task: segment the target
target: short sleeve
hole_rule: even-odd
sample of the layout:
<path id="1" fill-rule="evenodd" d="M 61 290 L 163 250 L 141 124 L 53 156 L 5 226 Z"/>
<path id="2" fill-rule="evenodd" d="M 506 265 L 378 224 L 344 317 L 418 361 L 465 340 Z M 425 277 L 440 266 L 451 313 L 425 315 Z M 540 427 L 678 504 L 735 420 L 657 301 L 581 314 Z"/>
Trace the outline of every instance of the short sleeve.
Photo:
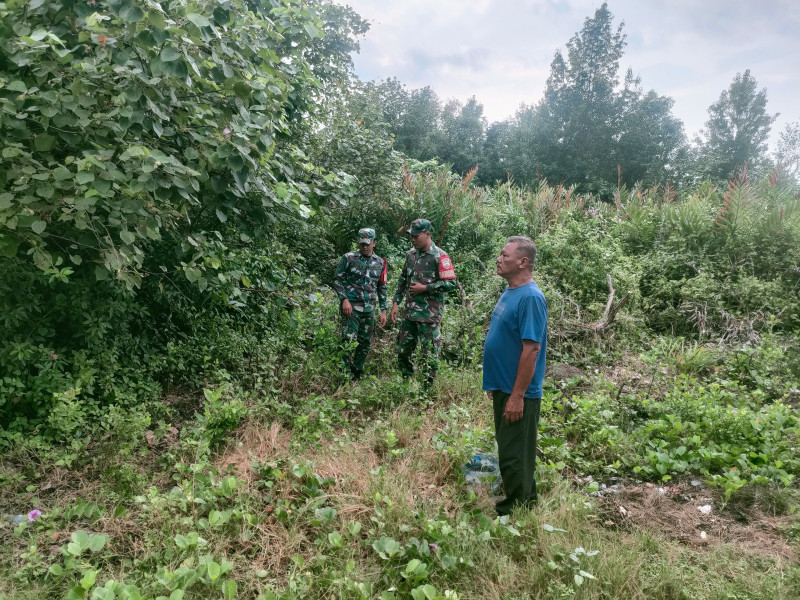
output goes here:
<path id="1" fill-rule="evenodd" d="M 537 295 L 524 298 L 520 303 L 518 309 L 518 323 L 521 339 L 525 340 L 529 340 L 540 343 L 545 339 L 547 323 L 547 311 L 545 301 L 543 297 Z"/>

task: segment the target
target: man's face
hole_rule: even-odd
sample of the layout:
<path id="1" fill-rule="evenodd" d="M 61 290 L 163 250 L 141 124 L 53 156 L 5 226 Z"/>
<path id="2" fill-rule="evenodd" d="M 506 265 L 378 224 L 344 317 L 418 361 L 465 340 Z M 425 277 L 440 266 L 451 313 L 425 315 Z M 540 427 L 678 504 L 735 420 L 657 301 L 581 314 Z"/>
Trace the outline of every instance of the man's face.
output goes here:
<path id="1" fill-rule="evenodd" d="M 516 242 L 512 242 L 506 244 L 501 251 L 499 256 L 496 261 L 496 272 L 500 277 L 507 278 L 516 274 L 522 269 L 522 259 L 519 255 Z"/>
<path id="2" fill-rule="evenodd" d="M 370 243 L 363 243 L 359 242 L 358 246 L 358 250 L 361 255 L 366 256 L 372 256 L 373 252 L 376 242 L 374 240 Z"/>
<path id="3" fill-rule="evenodd" d="M 416 235 L 411 235 L 411 240 L 412 244 L 415 249 L 419 250 L 427 248 L 430 244 L 431 238 L 431 233 L 426 231 L 420 233 Z"/>

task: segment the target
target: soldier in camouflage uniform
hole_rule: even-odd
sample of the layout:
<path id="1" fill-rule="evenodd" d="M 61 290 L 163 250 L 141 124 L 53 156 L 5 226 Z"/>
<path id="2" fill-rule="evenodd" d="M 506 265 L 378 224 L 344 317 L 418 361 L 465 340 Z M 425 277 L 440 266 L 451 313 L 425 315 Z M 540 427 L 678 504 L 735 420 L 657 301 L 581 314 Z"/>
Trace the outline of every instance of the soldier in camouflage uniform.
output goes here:
<path id="1" fill-rule="evenodd" d="M 456 288 L 456 278 L 452 262 L 445 252 L 433 244 L 431 236 L 432 230 L 431 223 L 423 218 L 413 221 L 408 231 L 414 248 L 407 255 L 398 283 L 390 318 L 394 324 L 397 320 L 399 305 L 405 297 L 406 303 L 398 337 L 398 355 L 400 371 L 407 378 L 413 375 L 415 368 L 412 358 L 419 340 L 423 354 L 427 357 L 428 367 L 426 385 L 430 385 L 438 372 L 438 356 L 441 343 L 440 328 L 444 307 L 444 294 Z"/>
<path id="2" fill-rule="evenodd" d="M 379 325 L 382 329 L 386 322 L 387 290 L 387 264 L 384 259 L 374 254 L 376 234 L 374 229 L 362 228 L 358 235 L 358 251 L 346 253 L 341 259 L 335 274 L 333 287 L 341 301 L 342 327 L 342 336 L 345 343 L 357 342 L 356 349 L 344 356 L 344 365 L 354 379 L 359 379 L 363 374 L 365 361 L 368 353 L 375 324 L 375 309 L 377 304 L 380 309 Z"/>

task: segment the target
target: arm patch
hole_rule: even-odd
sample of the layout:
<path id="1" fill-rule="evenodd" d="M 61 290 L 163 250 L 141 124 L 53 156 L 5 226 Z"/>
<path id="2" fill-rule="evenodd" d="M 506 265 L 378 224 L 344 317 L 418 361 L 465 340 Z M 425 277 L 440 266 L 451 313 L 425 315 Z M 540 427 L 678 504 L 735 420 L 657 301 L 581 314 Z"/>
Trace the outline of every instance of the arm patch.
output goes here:
<path id="1" fill-rule="evenodd" d="M 386 284 L 387 282 L 387 261 L 386 259 L 382 259 L 383 264 L 383 268 L 380 275 L 379 279 L 379 283 Z"/>
<path id="2" fill-rule="evenodd" d="M 448 280 L 456 278 L 455 272 L 453 267 L 451 259 L 445 253 L 441 253 L 439 261 L 439 280 Z"/>

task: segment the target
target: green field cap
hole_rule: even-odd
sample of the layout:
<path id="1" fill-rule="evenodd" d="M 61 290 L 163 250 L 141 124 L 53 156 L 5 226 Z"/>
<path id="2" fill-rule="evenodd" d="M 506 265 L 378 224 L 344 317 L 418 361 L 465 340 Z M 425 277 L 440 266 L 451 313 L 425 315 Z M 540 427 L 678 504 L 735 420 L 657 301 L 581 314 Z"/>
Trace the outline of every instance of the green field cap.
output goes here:
<path id="1" fill-rule="evenodd" d="M 368 228 L 363 228 L 359 230 L 358 235 L 359 243 L 365 244 L 369 244 L 376 240 L 376 233 L 374 229 Z"/>
<path id="2" fill-rule="evenodd" d="M 429 220 L 423 219 L 417 219 L 412 222 L 411 227 L 407 231 L 410 235 L 414 236 L 418 235 L 423 232 L 431 232 L 433 228 Z"/>

